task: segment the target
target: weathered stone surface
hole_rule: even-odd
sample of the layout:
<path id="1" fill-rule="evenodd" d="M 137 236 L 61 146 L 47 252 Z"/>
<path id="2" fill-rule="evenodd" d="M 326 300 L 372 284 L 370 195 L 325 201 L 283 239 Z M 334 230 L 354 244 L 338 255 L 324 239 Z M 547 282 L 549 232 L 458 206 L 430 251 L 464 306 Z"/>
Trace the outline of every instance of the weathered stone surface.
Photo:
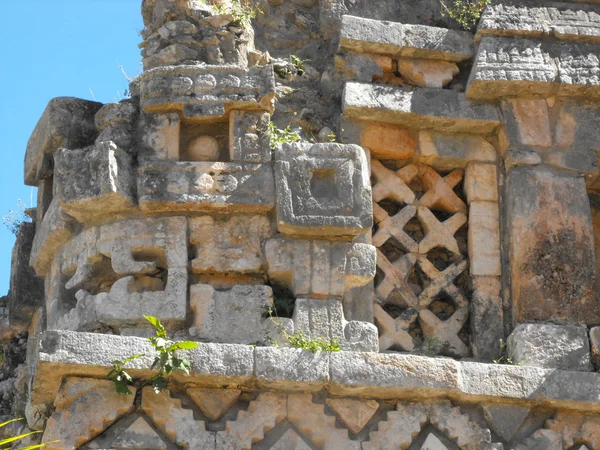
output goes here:
<path id="1" fill-rule="evenodd" d="M 478 360 L 487 361 L 491 361 L 499 356 L 500 352 L 500 339 L 504 340 L 504 334 L 503 309 L 501 293 L 501 284 L 499 278 L 495 277 L 484 277 L 476 276 L 471 278 L 472 290 L 472 294 L 470 300 L 470 317 L 471 349 L 474 355 Z"/>
<path id="2" fill-rule="evenodd" d="M 141 165 L 138 171 L 138 192 L 140 208 L 146 212 L 216 212 L 220 213 L 243 212 L 267 212 L 274 208 L 275 201 L 273 173 L 269 165 L 210 162 L 183 162 L 155 161 Z"/>
<path id="3" fill-rule="evenodd" d="M 157 433 L 152 428 L 142 417 L 138 417 L 128 428 L 118 435 L 112 444 L 112 448 L 121 449 L 136 449 L 159 450 L 167 450 L 167 446 Z"/>
<path id="4" fill-rule="evenodd" d="M 517 326 L 508 339 L 508 353 L 517 364 L 549 368 L 556 368 L 567 370 L 592 371 L 587 328 L 570 325 L 536 324 L 522 324 Z"/>
<path id="5" fill-rule="evenodd" d="M 324 410 L 324 405 L 313 404 L 311 394 L 292 394 L 288 396 L 288 420 L 309 440 L 314 444 L 324 449 L 336 449 L 361 450 L 361 442 L 349 440 L 348 431 L 343 429 L 339 429 L 335 427 L 335 417 L 325 415 Z"/>
<path id="6" fill-rule="evenodd" d="M 227 117 L 229 110 L 238 109 L 271 110 L 275 89 L 272 65 L 265 65 L 246 69 L 228 66 L 179 66 L 160 68 L 145 71 L 140 77 L 141 91 L 141 106 L 144 112 L 183 112 L 183 118 L 212 120 Z"/>
<path id="7" fill-rule="evenodd" d="M 327 398 L 327 403 L 332 409 L 340 420 L 352 433 L 357 434 L 360 432 L 373 416 L 379 407 L 379 403 L 373 400 L 359 400 L 348 398 Z"/>
<path id="8" fill-rule="evenodd" d="M 522 145 L 544 147 L 550 147 L 552 144 L 552 135 L 550 129 L 550 125 L 548 105 L 546 99 L 515 99 L 509 101 L 503 102 L 503 112 L 506 122 L 506 127 L 509 138 L 512 142 L 517 142 Z"/>
<path id="9" fill-rule="evenodd" d="M 420 433 L 422 427 L 428 420 L 426 408 L 422 405 L 414 403 L 402 403 L 398 402 L 394 411 L 386 412 L 386 419 L 378 424 L 378 430 L 370 433 L 370 440 L 363 443 L 363 450 L 374 450 L 395 448 L 408 448 L 412 442 L 414 437 Z"/>
<path id="10" fill-rule="evenodd" d="M 269 323 L 264 315 L 273 305 L 272 289 L 267 286 L 249 286 L 237 285 L 228 291 L 216 291 L 212 286 L 205 284 L 190 285 L 190 308 L 192 312 L 193 325 L 189 330 L 190 334 L 201 340 L 213 342 L 252 344 L 262 341 Z"/>
<path id="11" fill-rule="evenodd" d="M 142 126 L 141 141 L 142 146 L 139 151 L 139 158 L 141 161 L 148 160 L 165 160 L 178 161 L 180 157 L 180 139 L 181 123 L 179 113 L 164 113 L 160 114 L 143 114 L 141 122 Z"/>
<path id="12" fill-rule="evenodd" d="M 464 190 L 469 204 L 476 201 L 491 202 L 498 202 L 498 190 L 497 167 L 491 164 L 486 164 L 472 163 L 467 166 L 465 173 Z"/>
<path id="13" fill-rule="evenodd" d="M 449 170 L 459 168 L 466 168 L 470 161 L 487 162 L 493 163 L 497 160 L 496 150 L 492 144 L 482 137 L 464 134 L 452 134 L 434 133 L 427 131 L 421 131 L 419 134 L 419 148 L 417 157 L 418 161 L 431 166 L 439 170 Z"/>
<path id="14" fill-rule="evenodd" d="M 254 351 L 255 355 L 256 375 L 258 383 L 263 387 L 283 389 L 290 391 L 304 390 L 317 391 L 321 390 L 330 380 L 330 353 L 321 351 L 314 353 L 308 350 L 293 348 L 256 347 Z"/>
<path id="15" fill-rule="evenodd" d="M 527 417 L 531 409 L 530 407 L 514 404 L 488 404 L 482 406 L 483 413 L 492 431 L 493 431 L 505 441 L 510 442 L 513 438 L 519 428 Z"/>
<path id="16" fill-rule="evenodd" d="M 470 262 L 470 272 L 472 276 L 501 276 L 502 272 L 500 249 L 500 225 L 498 207 L 497 202 L 474 201 L 470 204 L 469 215 L 468 240 L 468 246 Z"/>
<path id="17" fill-rule="evenodd" d="M 469 33 L 421 25 L 413 25 L 367 19 L 360 17 L 345 15 L 342 19 L 340 42 L 341 49 L 367 53 L 384 54 L 417 58 L 439 59 L 458 62 L 472 57 L 474 53 L 472 38 Z"/>
<path id="18" fill-rule="evenodd" d="M 486 35 L 541 37 L 549 34 L 558 39 L 570 40 L 580 42 L 597 42 L 600 38 L 600 26 L 597 9 L 591 6 L 579 4 L 553 2 L 547 5 L 541 4 L 524 4 L 505 2 L 499 2 L 486 8 L 483 13 L 477 31 L 477 38 Z"/>
<path id="19" fill-rule="evenodd" d="M 65 243 L 74 236 L 76 228 L 76 223 L 75 219 L 62 211 L 58 203 L 57 199 L 53 199 L 41 223 L 36 227 L 36 231 L 31 250 L 30 264 L 34 269 L 38 276 L 45 276 L 50 268 L 53 259 L 58 249 Z"/>
<path id="20" fill-rule="evenodd" d="M 372 157 L 379 159 L 409 159 L 415 155 L 417 148 L 417 143 L 411 131 L 405 128 L 386 124 L 366 123 L 360 133 L 360 145 L 369 150 Z"/>
<path id="21" fill-rule="evenodd" d="M 285 144 L 277 148 L 275 168 L 278 231 L 289 234 L 328 236 L 326 235 L 358 235 L 372 226 L 372 205 L 367 162 L 363 149 L 355 145 L 329 144 Z"/>
<path id="22" fill-rule="evenodd" d="M 446 446 L 432 433 L 430 433 L 423 444 L 420 448 L 420 450 L 448 450 Z"/>
<path id="23" fill-rule="evenodd" d="M 54 403 L 55 411 L 48 421 L 42 442 L 46 443 L 46 448 L 57 450 L 64 450 L 76 448 L 93 438 L 113 423 L 120 417 L 131 411 L 133 407 L 134 395 L 127 395 L 116 392 L 114 384 L 110 381 L 87 378 L 68 378 L 60 389 Z M 131 387 L 131 392 L 135 394 L 136 389 Z M 81 411 L 87 411 L 83 415 Z"/>
<path id="24" fill-rule="evenodd" d="M 164 390 L 159 393 L 155 393 L 152 387 L 145 387 L 142 392 L 142 398 L 141 409 L 162 432 L 178 445 L 190 448 L 215 449 L 215 437 L 213 433 L 206 431 L 204 422 L 194 419 L 192 410 L 184 409 L 181 404 L 181 400 L 171 397 L 169 390 Z"/>
<path id="25" fill-rule="evenodd" d="M 123 150 L 131 151 L 131 148 L 135 141 L 134 130 L 138 116 L 138 106 L 130 100 L 126 100 L 118 103 L 110 103 L 103 106 L 95 115 L 95 123 L 100 134 L 96 140 L 96 143 L 111 141 L 115 143 L 117 147 Z"/>
<path id="26" fill-rule="evenodd" d="M 479 134 L 490 133 L 500 125 L 497 109 L 490 105 L 470 103 L 463 94 L 450 90 L 428 89 L 420 89 L 413 91 L 398 87 L 348 82 L 345 87 L 342 106 L 344 115 L 350 118 L 389 123 L 422 129 L 431 128 L 438 131 L 455 132 L 474 132 Z"/>
<path id="27" fill-rule="evenodd" d="M 585 442 L 590 448 L 594 449 L 600 445 L 600 416 L 596 413 L 579 413 L 571 411 L 559 411 L 552 419 L 547 421 L 545 426 L 554 432 L 559 436 L 559 442 L 563 442 L 563 448 L 572 446 L 576 443 Z"/>
<path id="28" fill-rule="evenodd" d="M 35 223 L 27 222 L 23 222 L 19 228 L 15 243 L 12 250 L 11 261 L 10 280 L 8 296 L 8 317 L 10 326 L 14 329 L 24 331 L 28 329 L 36 310 L 43 305 L 44 295 L 44 287 L 43 280 L 37 277 L 34 271 L 29 264 L 35 231 Z"/>
<path id="29" fill-rule="evenodd" d="M 220 419 L 236 402 L 241 394 L 241 390 L 237 389 L 215 389 L 191 388 L 186 391 L 188 395 L 201 410 L 204 415 L 209 419 L 213 421 Z"/>
<path id="30" fill-rule="evenodd" d="M 229 149 L 230 161 L 236 162 L 267 163 L 271 161 L 271 149 L 269 144 L 268 129 L 270 117 L 268 113 L 260 112 L 232 111 L 230 115 L 229 142 Z"/>
<path id="31" fill-rule="evenodd" d="M 25 184 L 37 187 L 38 181 L 37 173 L 39 165 L 44 157 L 50 156 L 60 148 L 77 149 L 92 144 L 98 134 L 94 122 L 94 117 L 97 111 L 102 107 L 101 103 L 84 100 L 71 97 L 60 97 L 50 100 L 42 116 L 38 122 L 27 144 L 24 167 Z"/>
<path id="32" fill-rule="evenodd" d="M 546 95 L 556 93 L 560 95 L 593 98 L 597 98 L 600 94 L 598 74 L 600 63 L 597 46 L 590 44 L 565 45 L 559 43 L 521 39 L 510 39 L 486 36 L 481 40 L 467 89 L 468 99 L 490 100 L 506 96 L 515 96 L 522 93 Z"/>
<path id="33" fill-rule="evenodd" d="M 412 84 L 425 88 L 442 88 L 449 84 L 459 72 L 458 66 L 453 62 L 418 59 L 411 59 L 401 58 L 398 63 L 398 70 L 401 75 Z"/>
<path id="34" fill-rule="evenodd" d="M 266 216 L 254 215 L 237 215 L 224 220 L 219 220 L 209 216 L 203 216 L 188 219 L 189 229 L 189 241 L 195 252 L 191 264 L 191 272 L 206 273 L 221 272 L 252 273 L 259 273 L 262 266 L 264 241 L 273 233 L 269 220 Z"/>
<path id="35" fill-rule="evenodd" d="M 375 249 L 372 245 L 359 243 L 355 244 L 338 241 L 308 240 L 277 237 L 268 240 L 265 246 L 265 251 L 268 268 L 268 276 L 273 283 L 285 286 L 291 289 L 295 296 L 308 296 L 320 298 L 325 298 L 329 296 L 342 296 L 344 292 L 351 288 L 365 285 L 372 280 L 375 275 L 376 260 Z"/>
<path id="36" fill-rule="evenodd" d="M 311 450 L 304 440 L 294 431 L 294 429 L 290 428 L 271 448 L 271 450 Z"/>
<path id="37" fill-rule="evenodd" d="M 247 411 L 239 411 L 236 421 L 227 421 L 225 430 L 216 432 L 216 449 L 250 449 L 253 444 L 263 439 L 266 433 L 273 428 L 280 422 L 286 418 L 287 412 L 287 408 L 286 395 L 273 392 L 264 392 L 259 395 L 256 400 L 252 401 L 249 406 Z"/>
<path id="38" fill-rule="evenodd" d="M 440 401 L 429 405 L 429 422 L 455 442 L 462 448 L 475 450 L 480 448 L 490 450 L 496 447 L 491 447 L 491 435 L 489 429 L 481 428 L 479 424 L 471 420 L 469 416 L 461 412 L 460 408 L 454 406 L 448 401 Z"/>
<path id="39" fill-rule="evenodd" d="M 507 177 L 506 198 L 509 240 L 509 256 L 512 281 L 513 321 L 517 322 L 559 320 L 571 323 L 584 323 L 595 324 L 600 322 L 600 311 L 596 308 L 593 287 L 595 261 L 591 212 L 583 179 L 538 166 L 523 166 L 512 169 Z"/>
<path id="40" fill-rule="evenodd" d="M 133 208 L 136 203 L 136 175 L 134 171 L 132 158 L 109 140 L 81 150 L 73 150 L 61 149 L 56 153 L 55 160 L 54 192 L 61 209 L 81 223 L 88 223 L 106 215 L 122 213 Z"/>
<path id="41" fill-rule="evenodd" d="M 516 446 L 514 450 L 559 450 L 563 448 L 560 436 L 552 430 L 539 429 L 521 443 Z"/>

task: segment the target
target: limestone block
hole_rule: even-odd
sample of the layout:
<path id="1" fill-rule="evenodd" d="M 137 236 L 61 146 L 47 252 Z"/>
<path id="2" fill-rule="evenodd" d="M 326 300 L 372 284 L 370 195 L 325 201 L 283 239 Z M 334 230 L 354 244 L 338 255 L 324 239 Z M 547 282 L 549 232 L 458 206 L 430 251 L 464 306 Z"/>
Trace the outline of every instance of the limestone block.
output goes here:
<path id="1" fill-rule="evenodd" d="M 92 144 L 98 134 L 94 122 L 94 117 L 97 111 L 102 107 L 101 103 L 84 100 L 71 97 L 59 97 L 51 100 L 48 104 L 36 126 L 27 144 L 24 167 L 24 177 L 26 185 L 37 186 L 38 182 L 37 173 L 39 165 L 45 155 L 51 155 L 59 148 L 77 149 Z"/>
<path id="2" fill-rule="evenodd" d="M 30 264 L 34 269 L 38 276 L 45 276 L 48 271 L 58 249 L 65 243 L 74 236 L 76 228 L 76 222 L 74 218 L 63 212 L 55 197 L 52 201 L 42 221 L 37 227 L 36 233 L 33 241 L 31 253 Z"/>
<path id="3" fill-rule="evenodd" d="M 271 288 L 267 286 L 249 286 L 237 285 L 228 291 L 216 291 L 212 286 L 205 284 L 190 285 L 190 306 L 193 316 L 193 324 L 189 331 L 191 335 L 201 340 L 216 342 L 247 344 L 253 344 L 263 340 L 269 321 L 264 314 L 273 306 L 273 297 Z"/>
<path id="4" fill-rule="evenodd" d="M 271 450 L 311 450 L 304 440 L 295 432 L 293 428 L 290 428 L 271 448 Z"/>
<path id="5" fill-rule="evenodd" d="M 503 102 L 503 112 L 506 122 L 508 136 L 510 141 L 528 146 L 549 147 L 552 145 L 552 136 L 550 128 L 548 105 L 545 99 L 515 99 L 509 101 Z"/>
<path id="6" fill-rule="evenodd" d="M 287 412 L 287 400 L 285 394 L 273 392 L 263 392 L 256 399 L 249 404 L 248 411 L 239 411 L 236 421 L 227 421 L 225 430 L 216 432 L 216 449 L 250 449 L 253 444 L 263 439 L 266 433 L 272 429 L 280 422 L 286 418 Z"/>
<path id="7" fill-rule="evenodd" d="M 470 206 L 469 215 L 468 240 L 468 247 L 470 262 L 470 272 L 472 276 L 501 276 L 502 269 L 501 265 L 500 244 L 500 222 L 498 208 L 498 204 L 494 202 L 473 201 Z"/>
<path id="8" fill-rule="evenodd" d="M 145 69 L 147 71 L 151 69 L 166 66 L 171 66 L 185 64 L 189 64 L 200 59 L 198 49 L 179 43 L 174 43 L 167 46 L 151 56 L 143 58 L 144 71 Z"/>
<path id="9" fill-rule="evenodd" d="M 288 419 L 303 436 L 316 445 L 326 450 L 342 449 L 353 450 L 361 450 L 361 442 L 349 440 L 348 431 L 344 429 L 339 429 L 335 427 L 335 417 L 324 415 L 324 405 L 312 403 L 312 394 L 292 394 L 288 396 Z"/>
<path id="10" fill-rule="evenodd" d="M 449 134 L 426 131 L 419 132 L 419 148 L 417 157 L 418 161 L 431 166 L 436 169 L 441 170 L 449 170 L 459 168 L 466 168 L 470 161 L 495 163 L 497 156 L 496 148 L 482 137 L 464 134 Z"/>
<path id="11" fill-rule="evenodd" d="M 520 4 L 502 2 L 490 6 L 484 10 L 477 31 L 477 37 L 488 35 L 541 37 L 549 34 L 556 38 L 579 42 L 597 42 L 600 38 L 600 26 L 597 10 L 588 5 L 555 2 L 549 5 L 539 4 Z"/>
<path id="12" fill-rule="evenodd" d="M 421 25 L 414 25 L 368 19 L 346 15 L 342 19 L 342 24 L 340 38 L 340 49 L 363 53 L 386 54 L 396 56 L 445 60 L 459 62 L 472 57 L 474 53 L 472 38 L 468 33 L 464 32 Z"/>
<path id="13" fill-rule="evenodd" d="M 214 421 L 220 419 L 237 401 L 242 391 L 238 389 L 215 389 L 191 388 L 186 391 L 188 395 L 192 400 L 209 420 Z"/>
<path id="14" fill-rule="evenodd" d="M 35 231 L 35 224 L 30 222 L 23 222 L 19 228 L 15 243 L 13 247 L 11 258 L 10 281 L 8 296 L 8 315 L 10 327 L 14 329 L 23 331 L 27 330 L 35 312 L 39 307 L 43 305 L 44 293 L 44 289 L 43 280 L 37 277 L 34 271 L 29 264 Z"/>
<path id="15" fill-rule="evenodd" d="M 482 410 L 491 430 L 505 441 L 510 442 L 527 417 L 531 409 L 527 406 L 514 404 L 488 404 L 482 406 Z"/>
<path id="16" fill-rule="evenodd" d="M 448 449 L 433 433 L 429 433 L 425 441 L 421 447 L 420 450 L 448 450 Z"/>
<path id="17" fill-rule="evenodd" d="M 465 174 L 464 189 L 469 204 L 480 201 L 487 202 L 498 202 L 498 190 L 497 167 L 491 164 L 470 163 L 467 167 Z"/>
<path id="18" fill-rule="evenodd" d="M 398 72 L 407 80 L 414 85 L 425 88 L 442 88 L 449 84 L 459 72 L 458 66 L 453 62 L 418 59 L 409 59 L 403 58 L 398 61 Z"/>
<path id="19" fill-rule="evenodd" d="M 372 245 L 358 243 L 354 244 L 339 241 L 305 240 L 277 237 L 268 240 L 265 246 L 265 251 L 268 268 L 268 275 L 272 283 L 283 285 L 291 289 L 295 296 L 308 296 L 324 298 L 331 296 L 342 296 L 344 292 L 352 288 L 365 285 L 374 278 L 376 261 L 375 249 Z"/>
<path id="20" fill-rule="evenodd" d="M 584 442 L 589 445 L 582 450 L 588 447 L 594 449 L 600 446 L 600 419 L 597 413 L 581 413 L 565 410 L 557 412 L 555 416 L 550 420 L 546 421 L 545 427 L 557 434 L 559 438 L 558 441 L 563 443 L 563 447 L 569 447 L 579 449 L 579 447 L 572 447 L 575 443 Z"/>
<path id="21" fill-rule="evenodd" d="M 183 118 L 200 120 L 204 119 L 214 120 L 220 118 L 227 118 L 229 110 L 236 109 L 270 111 L 275 89 L 273 70 L 271 65 L 257 66 L 247 69 L 229 66 L 182 66 L 159 68 L 145 71 L 140 77 L 141 93 L 141 106 L 144 112 L 183 112 Z"/>
<path id="22" fill-rule="evenodd" d="M 360 145 L 369 150 L 372 157 L 379 159 L 409 159 L 415 155 L 417 148 L 417 143 L 410 130 L 404 128 L 386 124 L 366 123 L 362 128 L 360 135 Z"/>
<path id="23" fill-rule="evenodd" d="M 239 215 L 224 219 L 218 219 L 208 216 L 195 217 L 188 220 L 189 228 L 189 241 L 194 250 L 194 257 L 191 262 L 191 271 L 201 273 L 225 272 L 248 273 L 259 273 L 262 266 L 263 256 L 263 245 L 266 238 L 273 234 L 270 222 L 266 216 L 256 215 Z"/>
<path id="24" fill-rule="evenodd" d="M 512 285 L 513 316 L 515 322 L 559 320 L 574 323 L 597 324 L 600 320 L 600 312 L 596 306 L 596 296 L 593 290 L 595 263 L 592 218 L 584 180 L 540 166 L 523 166 L 512 169 L 507 178 L 506 188 L 507 226 L 509 237 L 508 247 Z"/>
<path id="25" fill-rule="evenodd" d="M 426 89 L 409 90 L 399 87 L 349 82 L 344 89 L 342 104 L 343 112 L 346 117 L 370 121 L 389 123 L 420 129 L 433 129 L 437 131 L 456 132 L 465 132 L 481 134 L 490 133 L 500 126 L 500 121 L 497 109 L 491 105 L 470 103 L 463 94 L 452 90 Z"/>
<path id="26" fill-rule="evenodd" d="M 142 396 L 141 409 L 163 433 L 171 439 L 175 444 L 188 448 L 215 449 L 215 438 L 213 433 L 206 431 L 204 422 L 199 420 L 194 419 L 192 410 L 183 408 L 181 402 L 178 398 L 171 397 L 169 390 L 164 390 L 157 394 L 154 392 L 153 388 L 148 386 L 143 389 Z"/>
<path id="27" fill-rule="evenodd" d="M 514 447 L 515 450 L 559 450 L 563 448 L 560 436 L 552 430 L 543 429 L 539 429 L 521 443 Z"/>
<path id="28" fill-rule="evenodd" d="M 110 103 L 105 105 L 96 113 L 95 122 L 97 128 L 100 133 L 95 142 L 102 142 L 111 141 L 115 143 L 118 148 L 122 149 L 129 150 L 134 142 L 133 129 L 138 117 L 138 110 L 135 104 L 127 100 L 117 103 Z"/>
<path id="29" fill-rule="evenodd" d="M 352 433 L 357 434 L 361 431 L 373 416 L 379 407 L 379 403 L 374 400 L 359 400 L 348 398 L 328 398 L 326 402 L 340 420 Z"/>
<path id="30" fill-rule="evenodd" d="M 322 300 L 318 299 L 296 298 L 293 316 L 293 332 L 301 332 L 309 338 L 317 339 L 321 338 L 337 340 L 343 351 L 378 351 L 377 328 L 372 324 L 367 322 L 353 321 L 345 321 L 342 302 L 335 299 Z"/>
<path id="31" fill-rule="evenodd" d="M 175 161 L 179 160 L 180 154 L 180 129 L 181 127 L 179 113 L 165 113 L 161 114 L 143 114 L 141 125 L 141 138 L 142 146 L 139 156 L 141 160 L 168 160 Z"/>
<path id="32" fill-rule="evenodd" d="M 329 370 L 330 352 L 318 352 L 314 353 L 308 350 L 293 348 L 259 347 L 255 347 L 256 375 L 258 382 L 262 387 L 291 390 L 301 390 L 320 391 L 329 381 Z"/>
<path id="33" fill-rule="evenodd" d="M 118 419 L 132 410 L 135 395 L 128 395 L 116 392 L 114 383 L 110 381 L 87 378 L 68 378 L 62 386 L 54 403 L 55 411 L 48 421 L 43 437 L 42 442 L 47 444 L 45 448 L 56 450 L 64 450 L 76 448 L 90 440 L 102 432 Z M 129 388 L 135 394 L 136 388 Z M 87 411 L 83 415 L 81 411 Z"/>
<path id="34" fill-rule="evenodd" d="M 134 448 L 138 449 L 157 450 L 167 450 L 167 446 L 165 443 L 152 427 L 142 417 L 138 417 L 131 425 L 120 433 L 112 443 L 111 447 L 118 449 L 130 449 Z"/>
<path id="35" fill-rule="evenodd" d="M 517 364 L 548 368 L 557 368 L 565 370 L 591 371 L 589 342 L 586 328 L 570 325 L 536 324 L 522 324 L 517 326 L 508 339 L 508 353 Z"/>
<path id="36" fill-rule="evenodd" d="M 372 226 L 372 204 L 367 161 L 363 150 L 356 145 L 287 143 L 276 149 L 275 168 L 278 230 L 283 233 L 309 236 L 348 235 L 358 235 Z"/>
<path id="37" fill-rule="evenodd" d="M 471 279 L 472 289 L 472 293 L 470 301 L 470 317 L 471 349 L 473 354 L 478 360 L 485 361 L 491 361 L 500 354 L 500 339 L 504 340 L 503 311 L 500 280 L 496 277 L 486 277 L 476 276 Z"/>
<path id="38" fill-rule="evenodd" d="M 600 79 L 598 75 L 600 72 L 600 58 L 598 57 L 600 46 L 591 44 L 580 44 L 576 45 L 569 45 L 568 50 L 562 45 L 554 45 L 551 50 L 555 56 L 558 73 L 558 95 L 568 96 L 572 96 L 597 99 L 600 94 Z"/>
<path id="39" fill-rule="evenodd" d="M 155 161 L 142 164 L 138 171 L 138 193 L 140 208 L 145 212 L 205 212 L 228 213 L 268 212 L 273 209 L 275 202 L 274 181 L 271 166 L 264 164 L 243 164 L 235 163 Z"/>
<path id="40" fill-rule="evenodd" d="M 270 118 L 269 114 L 265 112 L 232 111 L 230 115 L 229 132 L 229 149 L 230 161 L 235 162 L 266 163 L 271 162 L 271 151 L 268 134 L 268 129 Z"/>
<path id="41" fill-rule="evenodd" d="M 136 201 L 136 177 L 131 156 L 119 148 L 111 141 L 97 143 L 91 147 L 80 150 L 73 150 L 61 149 L 56 153 L 55 162 L 54 190 L 57 201 L 62 209 L 81 223 L 88 223 L 94 220 L 108 215 L 122 213 L 135 207 Z"/>
<path id="42" fill-rule="evenodd" d="M 387 412 L 386 419 L 379 424 L 378 430 L 370 433 L 370 440 L 363 443 L 363 450 L 376 450 L 388 448 L 393 444 L 399 448 L 408 448 L 413 440 L 414 436 L 418 435 L 422 428 L 428 420 L 426 407 L 415 403 L 402 403 L 398 402 L 394 411 Z"/>

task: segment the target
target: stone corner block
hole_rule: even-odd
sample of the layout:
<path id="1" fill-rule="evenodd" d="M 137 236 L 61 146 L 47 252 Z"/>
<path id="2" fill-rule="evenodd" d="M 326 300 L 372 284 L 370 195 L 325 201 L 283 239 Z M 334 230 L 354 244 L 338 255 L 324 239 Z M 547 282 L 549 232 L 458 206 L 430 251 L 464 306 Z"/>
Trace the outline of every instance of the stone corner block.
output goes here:
<path id="1" fill-rule="evenodd" d="M 309 236 L 358 235 L 372 226 L 372 197 L 366 156 L 362 148 L 356 145 L 295 143 L 284 144 L 276 150 L 275 166 L 278 230 L 283 233 Z"/>
<path id="2" fill-rule="evenodd" d="M 592 371 L 590 349 L 586 327 L 570 325 L 538 324 L 519 324 L 508 338 L 508 353 L 516 364 L 574 371 Z"/>
<path id="3" fill-rule="evenodd" d="M 102 106 L 102 103 L 89 101 L 71 97 L 60 97 L 50 100 L 35 128 L 27 144 L 24 167 L 24 176 L 26 185 L 37 186 L 38 182 L 37 171 L 44 155 L 50 155 L 60 148 L 67 148 L 72 149 L 81 148 L 90 144 L 95 140 L 98 134 L 94 121 L 95 115 Z"/>

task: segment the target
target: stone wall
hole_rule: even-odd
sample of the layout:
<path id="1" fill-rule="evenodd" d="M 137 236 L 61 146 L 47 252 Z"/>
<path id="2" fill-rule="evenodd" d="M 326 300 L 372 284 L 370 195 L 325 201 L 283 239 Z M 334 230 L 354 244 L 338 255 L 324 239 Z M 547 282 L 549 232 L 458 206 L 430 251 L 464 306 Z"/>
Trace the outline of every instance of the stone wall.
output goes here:
<path id="1" fill-rule="evenodd" d="M 457 29 L 434 3 L 300 0 L 260 2 L 261 13 L 248 25 L 227 2 L 143 0 L 143 74 L 131 84 L 132 98 L 106 105 L 74 98 L 53 98 L 33 132 L 25 154 L 25 183 L 39 188 L 36 221 L 22 229 L 15 251 L 9 306 L 10 326 L 28 336 L 26 361 L 18 378 L 29 428 L 44 431 L 42 440 L 49 449 L 410 449 L 600 449 L 600 312 L 596 247 L 600 246 L 598 146 L 600 6 L 586 3 L 495 2 L 485 10 L 475 35 Z M 190 363 L 190 374 L 176 371 L 162 393 L 142 384 L 153 372 L 154 352 L 145 338 L 153 334 L 143 315 L 159 317 L 173 339 L 198 341 L 201 346 L 180 352 Z M 127 366 L 135 381 L 131 395 L 120 394 L 106 377 L 114 362 L 142 353 Z M 338 343 L 341 351 L 312 351 L 293 347 L 287 335 Z M 275 145 L 273 130 L 287 129 L 287 138 Z"/>

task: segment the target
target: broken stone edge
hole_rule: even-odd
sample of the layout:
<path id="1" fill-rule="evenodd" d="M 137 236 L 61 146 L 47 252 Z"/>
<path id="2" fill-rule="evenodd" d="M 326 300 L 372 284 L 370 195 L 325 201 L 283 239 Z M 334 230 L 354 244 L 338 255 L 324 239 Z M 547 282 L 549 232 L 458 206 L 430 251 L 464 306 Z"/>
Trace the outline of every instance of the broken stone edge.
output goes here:
<path id="1" fill-rule="evenodd" d="M 467 403 L 509 401 L 534 406 L 547 406 L 600 412 L 600 373 L 582 372 L 459 361 L 447 358 L 433 358 L 410 354 L 386 354 L 343 351 L 329 354 L 314 354 L 307 350 L 253 347 L 246 345 L 203 343 L 194 350 L 180 352 L 191 362 L 191 374 L 176 373 L 172 379 L 189 387 L 227 386 L 232 388 L 241 386 L 251 389 L 270 388 L 291 391 L 311 391 L 328 390 L 332 395 L 367 396 L 374 398 L 446 398 Z M 149 370 L 155 355 L 145 338 L 54 330 L 40 334 L 31 390 L 32 404 L 52 404 L 64 377 L 73 376 L 104 378 L 112 366 L 112 360 L 121 360 L 134 354 L 146 355 L 129 363 L 133 377 L 146 377 L 153 372 Z M 276 367 L 268 366 L 268 361 L 278 361 Z"/>

